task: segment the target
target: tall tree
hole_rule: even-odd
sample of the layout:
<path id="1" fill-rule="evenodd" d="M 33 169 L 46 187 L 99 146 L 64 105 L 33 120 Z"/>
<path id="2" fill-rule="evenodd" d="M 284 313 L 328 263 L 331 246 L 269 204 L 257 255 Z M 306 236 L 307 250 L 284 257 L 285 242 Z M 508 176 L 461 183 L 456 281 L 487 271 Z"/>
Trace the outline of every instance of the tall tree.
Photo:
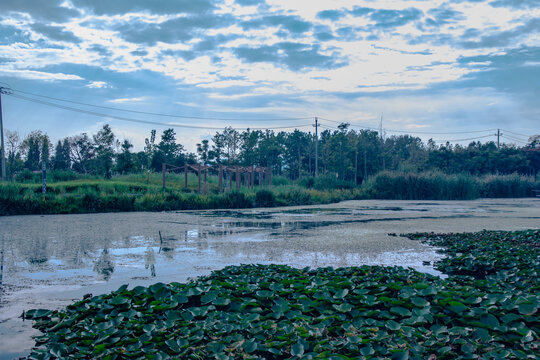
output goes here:
<path id="1" fill-rule="evenodd" d="M 103 175 L 107 178 L 110 178 L 112 174 L 111 172 L 113 165 L 114 152 L 115 136 L 108 124 L 105 124 L 102 129 L 99 130 L 97 134 L 93 136 L 94 141 L 96 148 L 96 158 L 97 162 L 98 172 Z"/>
<path id="2" fill-rule="evenodd" d="M 117 164 L 116 168 L 119 173 L 124 174 L 134 171 L 134 167 L 133 154 L 129 151 L 133 146 L 126 138 L 121 145 L 121 152 L 117 156 Z"/>
<path id="3" fill-rule="evenodd" d="M 70 139 L 70 155 L 73 165 L 73 169 L 78 172 L 86 174 L 90 171 L 91 163 L 95 156 L 95 147 L 86 133 L 83 133 Z"/>
<path id="4" fill-rule="evenodd" d="M 40 131 L 32 131 L 23 141 L 21 145 L 21 150 L 26 154 L 25 167 L 28 169 L 34 171 L 40 169 L 41 161 L 43 159 L 48 162 L 49 156 L 50 141 L 47 135 Z"/>
<path id="5" fill-rule="evenodd" d="M 262 131 L 258 130 L 254 131 L 249 130 L 242 132 L 240 136 L 241 140 L 240 151 L 239 157 L 241 161 L 244 166 L 260 165 L 258 161 L 260 157 L 258 156 L 259 148 L 259 144 L 263 135 Z"/>
<path id="6" fill-rule="evenodd" d="M 225 148 L 225 155 L 227 159 L 227 164 L 232 165 L 236 163 L 237 159 L 237 154 L 239 147 L 241 138 L 239 133 L 231 127 L 226 127 L 223 132 L 223 137 Z"/>
<path id="7" fill-rule="evenodd" d="M 216 132 L 216 133 L 212 138 L 212 148 L 209 152 L 209 156 L 210 160 L 212 160 L 217 164 L 222 164 L 225 153 L 224 151 L 225 147 L 225 139 L 224 135 L 218 132 Z"/>
<path id="8" fill-rule="evenodd" d="M 165 129 L 161 137 L 161 140 L 157 146 L 152 159 L 152 168 L 156 171 L 161 171 L 162 163 L 168 163 L 173 165 L 180 166 L 184 165 L 185 161 L 184 157 L 182 156 L 183 146 L 176 143 L 176 134 L 173 128 Z"/>
<path id="9" fill-rule="evenodd" d="M 6 145 L 7 155 L 7 173 L 12 179 L 15 172 L 20 171 L 23 166 L 23 162 L 21 158 L 20 149 L 20 137 L 18 133 L 19 132 L 7 130 L 6 133 Z"/>
<path id="10" fill-rule="evenodd" d="M 70 168 L 69 146 L 69 142 L 66 138 L 64 141 L 59 140 L 55 148 L 55 154 L 53 158 L 52 165 L 55 170 L 65 170 Z M 66 152 L 65 146 L 69 147 Z"/>
<path id="11" fill-rule="evenodd" d="M 199 158 L 202 162 L 204 165 L 208 164 L 209 158 L 209 141 L 206 139 L 200 143 L 196 144 L 197 148 L 197 152 L 199 156 Z"/>

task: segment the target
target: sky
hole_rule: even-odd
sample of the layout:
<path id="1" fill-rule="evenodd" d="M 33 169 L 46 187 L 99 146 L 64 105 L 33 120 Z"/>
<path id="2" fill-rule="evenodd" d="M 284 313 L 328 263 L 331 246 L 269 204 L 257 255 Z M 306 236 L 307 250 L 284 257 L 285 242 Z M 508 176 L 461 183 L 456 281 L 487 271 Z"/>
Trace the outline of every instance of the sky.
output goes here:
<path id="1" fill-rule="evenodd" d="M 25 135 L 34 129 L 46 132 L 53 141 L 85 132 L 93 134 L 108 123 L 120 140 L 129 139 L 139 151 L 153 128 L 160 135 L 165 128 L 174 127 L 179 142 L 195 152 L 195 144 L 211 137 L 226 126 L 242 129 L 274 128 L 275 132 L 294 130 L 313 131 L 314 118 L 319 117 L 320 130 L 333 129 L 341 122 L 349 122 L 352 129 L 378 129 L 381 121 L 385 136 L 408 134 L 440 142 L 451 141 L 466 144 L 473 140 L 494 141 L 497 129 L 502 129 L 502 142 L 523 145 L 531 135 L 540 133 L 540 0 L 455 0 L 451 1 L 349 0 L 195 0 L 0 0 L 0 86 L 12 89 L 11 95 L 2 95 L 4 128 Z"/>

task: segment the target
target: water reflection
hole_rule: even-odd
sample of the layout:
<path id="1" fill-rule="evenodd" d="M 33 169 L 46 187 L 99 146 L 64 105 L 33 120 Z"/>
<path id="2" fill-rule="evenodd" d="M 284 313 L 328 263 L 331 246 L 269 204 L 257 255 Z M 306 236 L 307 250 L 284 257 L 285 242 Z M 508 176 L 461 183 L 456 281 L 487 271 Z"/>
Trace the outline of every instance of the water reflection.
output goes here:
<path id="1" fill-rule="evenodd" d="M 152 248 L 153 247 L 148 246 L 144 256 L 145 264 L 145 269 L 146 269 L 150 268 L 151 276 L 152 277 L 156 277 L 155 265 L 156 261 L 155 254 Z"/>
<path id="2" fill-rule="evenodd" d="M 108 281 L 111 277 L 114 271 L 115 267 L 114 261 L 109 253 L 109 249 L 103 249 L 101 254 L 95 263 L 93 270 L 99 274 L 103 279 L 103 280 Z"/>
<path id="3" fill-rule="evenodd" d="M 435 250 L 416 242 L 386 234 L 421 231 L 449 232 L 488 229 L 513 229 L 538 227 L 538 200 L 508 200 L 506 205 L 495 201 L 442 203 L 373 201 L 351 202 L 344 205 L 323 206 L 289 209 L 174 212 L 0 217 L 1 263 L 0 282 L 0 354 L 7 351 L 2 339 L 11 339 L 10 334 L 25 334 L 26 343 L 17 343 L 16 349 L 29 349 L 33 344 L 29 334 L 18 328 L 18 317 L 23 310 L 31 308 L 53 308 L 66 305 L 88 293 L 98 294 L 113 290 L 126 283 L 132 286 L 185 280 L 228 265 L 246 263 L 280 263 L 298 267 L 353 266 L 364 264 L 413 266 L 420 271 L 433 272 L 433 262 L 439 258 Z"/>
<path id="4" fill-rule="evenodd" d="M 371 223 L 405 222 L 411 215 L 389 216 L 399 210 L 395 207 L 377 207 L 372 215 L 366 207 L 352 209 L 320 208 L 278 211 L 217 211 L 209 212 L 105 214 L 4 218 L 5 229 L 0 234 L 10 248 L 9 264 L 3 276 L 18 284 L 32 284 L 47 279 L 48 283 L 74 284 L 102 282 L 161 277 L 160 282 L 177 280 L 166 276 L 180 272 L 194 274 L 201 268 L 218 268 L 230 264 L 256 262 L 267 263 L 272 262 L 303 266 L 347 266 L 368 263 L 373 256 L 382 252 L 407 250 L 413 245 L 415 252 L 426 252 L 417 244 L 403 243 L 404 239 L 382 240 L 380 233 L 376 241 L 369 240 Z M 415 220 L 439 219 L 440 216 L 416 213 Z M 446 219 L 456 219 L 468 215 L 460 214 L 447 214 Z M 406 265 L 412 262 L 401 258 L 395 260 L 395 264 Z M 419 263 L 430 259 L 414 259 Z"/>

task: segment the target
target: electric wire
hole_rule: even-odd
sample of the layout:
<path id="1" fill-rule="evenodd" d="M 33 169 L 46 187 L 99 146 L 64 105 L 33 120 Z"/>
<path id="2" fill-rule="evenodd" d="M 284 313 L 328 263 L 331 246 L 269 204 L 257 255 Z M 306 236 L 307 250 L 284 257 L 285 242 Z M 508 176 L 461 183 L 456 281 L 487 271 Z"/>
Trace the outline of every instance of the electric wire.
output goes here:
<path id="1" fill-rule="evenodd" d="M 527 141 L 520 139 L 512 137 L 513 136 L 505 135 L 504 134 L 501 136 L 507 139 L 511 140 L 515 142 L 523 143 L 524 144 L 528 144 L 528 141 Z"/>
<path id="2" fill-rule="evenodd" d="M 15 89 L 9 89 L 14 92 L 44 98 L 46 99 L 64 102 L 80 105 L 104 109 L 147 115 L 166 117 L 187 119 L 208 120 L 235 121 L 292 121 L 313 119 L 313 117 L 304 117 L 282 118 L 255 119 L 243 118 L 232 118 L 210 117 L 204 117 L 181 115 L 168 114 L 151 112 L 131 110 L 127 109 L 108 106 L 98 105 L 64 99 L 33 93 Z"/>
<path id="3" fill-rule="evenodd" d="M 527 138 L 531 137 L 530 136 L 530 135 L 523 134 L 510 131 L 505 129 L 501 129 L 502 131 L 510 133 L 516 135 L 521 136 L 525 136 Z"/>
<path id="4" fill-rule="evenodd" d="M 463 139 L 443 140 L 434 140 L 432 141 L 439 142 L 456 142 L 465 141 L 476 140 L 489 137 L 493 137 L 494 135 L 491 134 L 489 135 L 482 136 L 469 138 Z"/>
<path id="5" fill-rule="evenodd" d="M 13 93 L 9 95 L 15 98 L 40 104 L 55 107 L 62 109 L 94 116 L 113 119 L 130 122 L 163 126 L 185 128 L 212 130 L 220 130 L 224 127 L 215 127 L 173 123 L 166 123 L 154 121 L 130 118 L 113 115 L 105 114 L 87 110 L 72 107 L 53 103 L 37 99 L 27 97 Z M 289 129 L 310 126 L 313 124 L 301 124 L 303 125 L 256 128 L 235 128 L 235 130 L 260 130 Z"/>
<path id="6" fill-rule="evenodd" d="M 444 140 L 434 140 L 434 141 L 439 143 L 450 142 L 457 142 L 464 141 L 475 140 L 490 137 L 495 136 L 491 134 L 483 136 L 469 138 L 465 139 Z M 322 125 L 322 123 L 320 126 L 327 129 L 333 130 L 338 129 L 335 127 L 331 127 L 326 125 Z"/>
<path id="7" fill-rule="evenodd" d="M 117 111 L 147 115 L 176 118 L 202 120 L 239 121 L 291 121 L 312 119 L 314 117 L 301 117 L 258 119 L 238 118 L 204 117 L 168 114 L 133 110 L 93 104 L 53 97 L 15 89 L 9 87 L 5 87 L 10 93 L 5 94 L 16 98 L 62 109 L 91 115 L 125 121 L 163 126 L 213 130 L 219 130 L 223 127 L 204 126 L 175 123 L 168 123 L 146 120 L 129 118 L 121 116 L 105 114 L 83 109 L 67 106 L 25 96 L 17 94 L 18 93 L 29 95 L 51 100 L 92 107 Z M 479 133 L 497 130 L 493 129 L 462 131 L 446 132 L 438 132 L 416 131 L 383 128 L 384 132 L 414 134 L 441 135 Z M 353 121 L 341 121 L 319 117 L 318 119 L 340 124 L 346 123 L 353 127 L 376 131 L 381 131 L 377 128 L 353 123 Z M 311 124 L 303 124 L 294 126 L 282 126 L 259 128 L 234 128 L 237 130 L 259 130 L 290 129 L 311 126 Z M 505 132 L 516 135 L 514 137 L 506 135 L 507 138 L 525 143 L 529 142 L 523 139 L 519 139 L 518 136 L 524 136 L 528 138 L 528 135 L 502 129 Z M 452 140 L 437 140 L 440 141 L 463 141 L 484 138 L 494 135 L 486 135 L 480 137 Z M 322 128 L 334 130 L 339 128 L 321 124 Z M 7 85 L 7 83 L 0 82 Z"/>
<path id="8" fill-rule="evenodd" d="M 521 136 L 511 135 L 507 134 L 507 132 L 503 132 L 502 134 L 501 132 L 502 136 L 512 137 L 513 138 L 527 142 L 528 142 L 528 138 L 522 138 Z"/>
<path id="9" fill-rule="evenodd" d="M 468 131 L 441 132 L 434 132 L 407 130 L 391 129 L 385 128 L 382 130 L 389 132 L 401 133 L 418 134 L 448 135 L 453 134 L 462 134 L 475 133 L 479 133 L 497 130 L 497 129 L 474 130 Z M 341 124 L 346 123 L 350 124 L 351 127 L 359 127 L 365 129 L 378 131 L 381 129 L 368 126 L 357 124 L 352 123 L 357 120 L 347 121 L 340 121 L 324 118 L 318 118 L 323 120 Z"/>

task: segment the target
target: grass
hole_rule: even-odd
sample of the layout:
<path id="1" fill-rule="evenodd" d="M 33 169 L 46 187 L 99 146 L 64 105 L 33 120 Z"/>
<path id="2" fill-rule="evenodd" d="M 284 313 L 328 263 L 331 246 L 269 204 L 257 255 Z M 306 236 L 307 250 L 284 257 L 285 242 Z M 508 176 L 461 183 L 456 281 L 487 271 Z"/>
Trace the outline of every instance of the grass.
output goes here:
<path id="1" fill-rule="evenodd" d="M 273 177 L 272 188 L 236 189 L 233 181 L 233 190 L 228 190 L 223 194 L 219 193 L 217 177 L 208 175 L 207 183 L 201 182 L 201 194 L 198 193 L 198 182 L 195 174 L 188 174 L 188 188 L 185 188 L 184 175 L 166 174 L 166 190 L 162 189 L 162 175 L 154 173 L 125 175 L 114 177 L 110 180 L 86 177 L 64 181 L 48 182 L 46 195 L 41 194 L 41 184 L 30 178 L 26 183 L 0 183 L 0 215 L 48 214 L 84 213 L 126 211 L 152 211 L 255 207 L 324 204 L 354 199 L 389 199 L 410 200 L 414 199 L 453 200 L 500 197 L 526 197 L 533 196 L 532 189 L 540 189 L 540 181 L 530 177 L 515 175 L 493 175 L 482 177 L 474 177 L 470 175 L 448 175 L 440 173 L 417 173 L 383 172 L 372 177 L 359 187 L 349 182 L 336 180 L 333 176 L 326 175 L 316 179 L 305 178 L 296 183 L 279 176 Z M 51 179 L 67 179 L 72 175 L 63 172 L 58 175 L 51 171 Z"/>
<path id="2" fill-rule="evenodd" d="M 90 295 L 60 311 L 39 309 L 27 311 L 27 317 L 34 320 L 33 326 L 43 332 L 28 359 L 67 358 L 102 359 L 342 359 L 538 359 L 540 320 L 537 315 L 540 304 L 540 230 L 516 232 L 486 232 L 463 234 L 410 234 L 411 238 L 442 246 L 447 257 L 435 265 L 450 276 L 444 279 L 400 267 L 365 266 L 345 268 L 297 269 L 282 265 L 253 265 L 231 266 L 184 284 L 170 283 L 130 289 L 125 285 L 111 293 L 94 297 Z"/>
<path id="3" fill-rule="evenodd" d="M 536 180 L 534 176 L 526 176 L 514 174 L 510 175 L 490 175 L 478 177 L 467 174 L 458 174 L 450 175 L 438 172 L 416 173 L 388 172 L 381 172 L 368 180 L 362 187 L 369 198 L 409 200 L 467 200 L 481 198 L 501 198 L 534 197 L 533 190 L 540 189 L 540 180 Z"/>

